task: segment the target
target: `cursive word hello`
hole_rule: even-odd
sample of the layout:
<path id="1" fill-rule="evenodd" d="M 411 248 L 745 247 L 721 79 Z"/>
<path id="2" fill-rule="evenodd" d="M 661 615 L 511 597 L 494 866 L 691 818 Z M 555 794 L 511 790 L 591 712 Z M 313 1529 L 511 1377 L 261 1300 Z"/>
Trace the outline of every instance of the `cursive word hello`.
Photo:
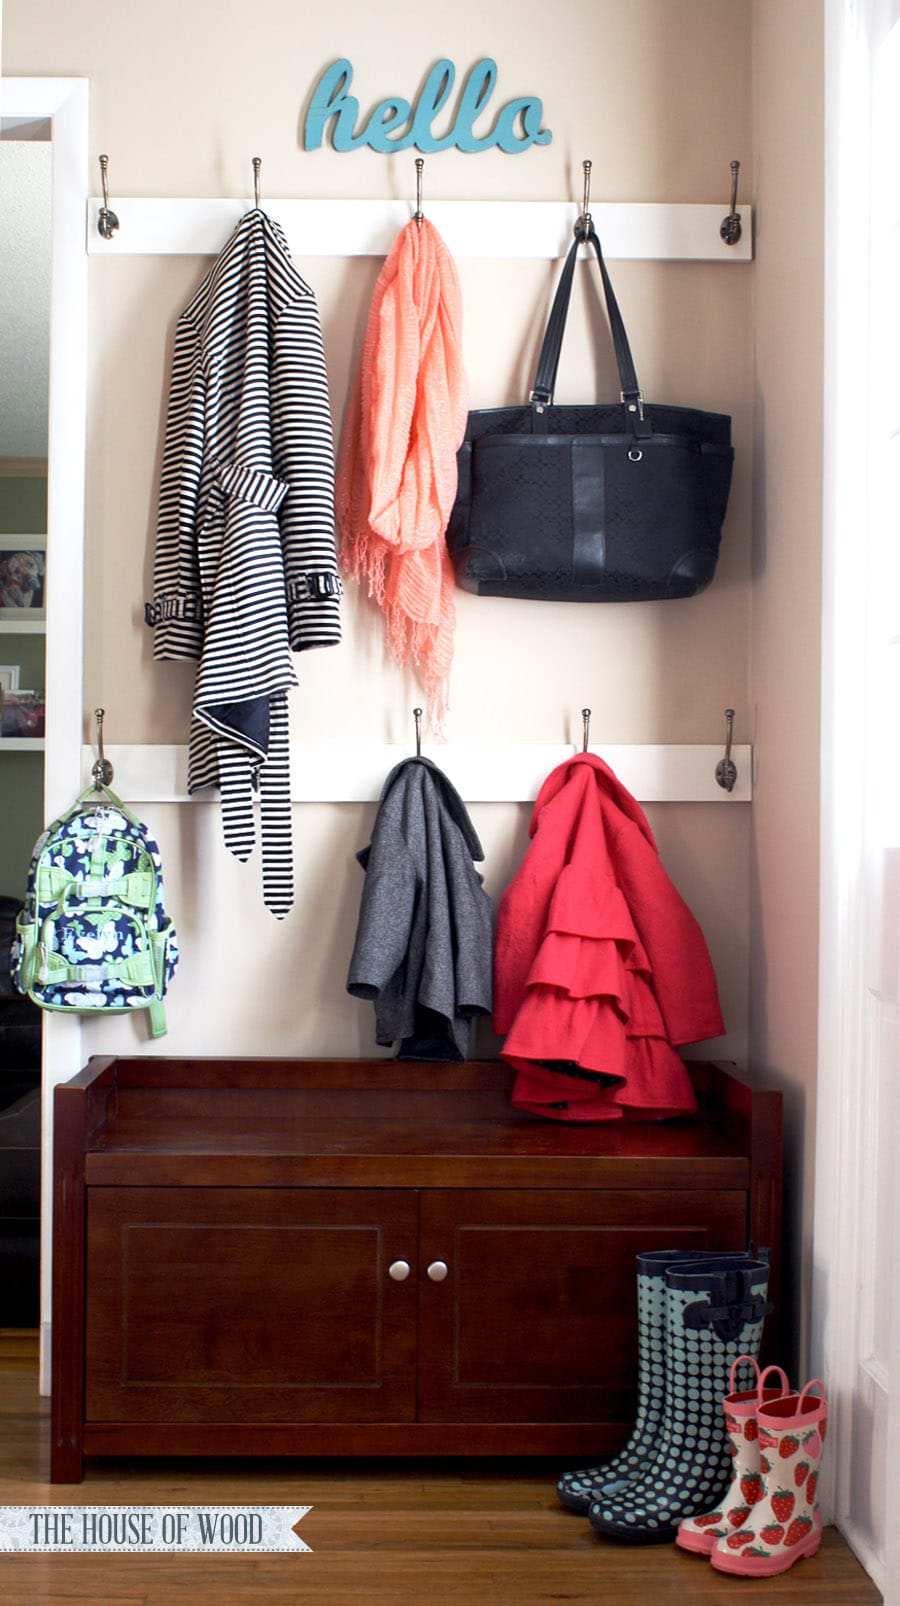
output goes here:
<path id="1" fill-rule="evenodd" d="M 495 148 L 514 155 L 534 145 L 547 145 L 552 139 L 551 131 L 542 128 L 543 102 L 533 95 L 514 98 L 501 107 L 491 130 L 477 136 L 473 126 L 485 109 L 497 82 L 497 65 L 491 58 L 483 58 L 470 69 L 461 87 L 451 126 L 442 136 L 433 132 L 434 121 L 448 104 L 457 73 L 449 59 L 440 59 L 429 73 L 417 98 L 412 103 L 400 97 L 387 97 L 378 103 L 360 126 L 358 99 L 349 93 L 353 72 L 350 62 L 342 57 L 325 70 L 315 88 L 305 121 L 304 148 L 313 151 L 322 145 L 329 122 L 334 124 L 330 135 L 335 151 L 346 152 L 368 146 L 381 154 L 413 147 L 428 154 L 454 147 L 468 154 Z"/>

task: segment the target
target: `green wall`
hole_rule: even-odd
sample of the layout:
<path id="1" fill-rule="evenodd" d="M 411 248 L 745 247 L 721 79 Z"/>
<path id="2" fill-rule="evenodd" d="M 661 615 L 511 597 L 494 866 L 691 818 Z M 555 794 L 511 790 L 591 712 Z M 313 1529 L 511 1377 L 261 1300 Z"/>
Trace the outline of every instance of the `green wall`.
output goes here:
<path id="1" fill-rule="evenodd" d="M 33 845 L 43 825 L 43 756 L 41 752 L 4 752 L 0 738 L 0 894 L 22 898 Z M 0 534 L 38 534 L 46 530 L 47 489 L 45 477 L 0 474 Z M 20 686 L 27 689 L 44 690 L 44 636 L 0 630 L 0 664 L 18 665 Z"/>
<path id="2" fill-rule="evenodd" d="M 0 533 L 40 534 L 46 531 L 47 517 L 47 486 L 46 477 L 7 475 L 0 473 Z"/>

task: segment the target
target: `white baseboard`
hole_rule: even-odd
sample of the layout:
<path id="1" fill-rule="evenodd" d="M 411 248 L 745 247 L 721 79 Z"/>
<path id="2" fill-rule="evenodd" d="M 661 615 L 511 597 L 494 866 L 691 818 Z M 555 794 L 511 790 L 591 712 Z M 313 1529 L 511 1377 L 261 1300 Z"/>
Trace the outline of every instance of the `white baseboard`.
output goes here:
<path id="1" fill-rule="evenodd" d="M 870 1544 L 851 1519 L 846 1517 L 835 1521 L 835 1525 L 874 1584 L 885 1597 L 885 1606 L 896 1606 L 896 1597 L 891 1601 L 885 1593 L 887 1580 L 884 1561 L 876 1555 Z"/>
<path id="2" fill-rule="evenodd" d="M 51 1392 L 51 1325 L 49 1321 L 43 1321 L 40 1326 L 39 1343 L 39 1393 L 43 1396 L 49 1396 Z"/>

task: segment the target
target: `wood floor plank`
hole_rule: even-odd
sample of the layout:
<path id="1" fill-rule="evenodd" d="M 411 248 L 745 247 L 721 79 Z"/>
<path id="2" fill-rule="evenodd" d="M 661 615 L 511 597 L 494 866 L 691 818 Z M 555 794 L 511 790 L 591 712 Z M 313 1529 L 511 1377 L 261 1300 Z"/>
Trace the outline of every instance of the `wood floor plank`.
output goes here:
<path id="1" fill-rule="evenodd" d="M 210 1600 L 222 1606 L 380 1606 L 538 1606 L 557 1601 L 598 1606 L 728 1606 L 752 1598 L 762 1606 L 875 1606 L 882 1598 L 836 1530 L 827 1529 L 819 1555 L 751 1590 L 746 1581 L 716 1574 L 707 1561 L 666 1546 L 627 1546 L 601 1539 L 585 1520 L 561 1509 L 555 1497 L 555 1462 L 328 1462 L 92 1462 L 82 1485 L 49 1484 L 48 1402 L 38 1397 L 34 1368 L 4 1367 L 0 1356 L 0 1503 L 19 1505 L 269 1504 L 313 1507 L 297 1529 L 311 1553 L 224 1554 L 0 1555 L 0 1606 L 194 1606 Z"/>
<path id="2" fill-rule="evenodd" d="M 38 1333 L 34 1330 L 25 1330 L 0 1328 L 0 1365 L 4 1368 L 14 1368 L 34 1372 L 38 1362 Z"/>
<path id="3" fill-rule="evenodd" d="M 89 1593 L 74 1594 L 44 1594 L 24 1593 L 8 1594 L 4 1588 L 0 1587 L 0 1606 L 42 1606 L 72 1606 L 73 1601 L 90 1600 L 90 1606 L 146 1606 L 147 1597 L 143 1595 L 113 1596 L 97 1593 L 96 1586 L 89 1583 L 86 1587 Z"/>

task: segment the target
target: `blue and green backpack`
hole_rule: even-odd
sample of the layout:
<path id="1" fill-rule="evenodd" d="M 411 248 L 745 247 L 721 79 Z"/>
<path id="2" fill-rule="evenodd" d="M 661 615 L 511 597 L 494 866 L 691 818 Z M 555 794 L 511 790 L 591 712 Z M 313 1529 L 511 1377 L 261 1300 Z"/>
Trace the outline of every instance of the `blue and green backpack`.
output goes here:
<path id="1" fill-rule="evenodd" d="M 152 1037 L 166 1034 L 163 997 L 178 962 L 177 935 L 165 909 L 159 849 L 144 827 L 109 789 L 92 787 L 37 839 L 28 875 L 24 906 L 18 918 L 11 956 L 11 973 L 17 989 L 45 1009 L 87 1014 L 148 1009 Z"/>

